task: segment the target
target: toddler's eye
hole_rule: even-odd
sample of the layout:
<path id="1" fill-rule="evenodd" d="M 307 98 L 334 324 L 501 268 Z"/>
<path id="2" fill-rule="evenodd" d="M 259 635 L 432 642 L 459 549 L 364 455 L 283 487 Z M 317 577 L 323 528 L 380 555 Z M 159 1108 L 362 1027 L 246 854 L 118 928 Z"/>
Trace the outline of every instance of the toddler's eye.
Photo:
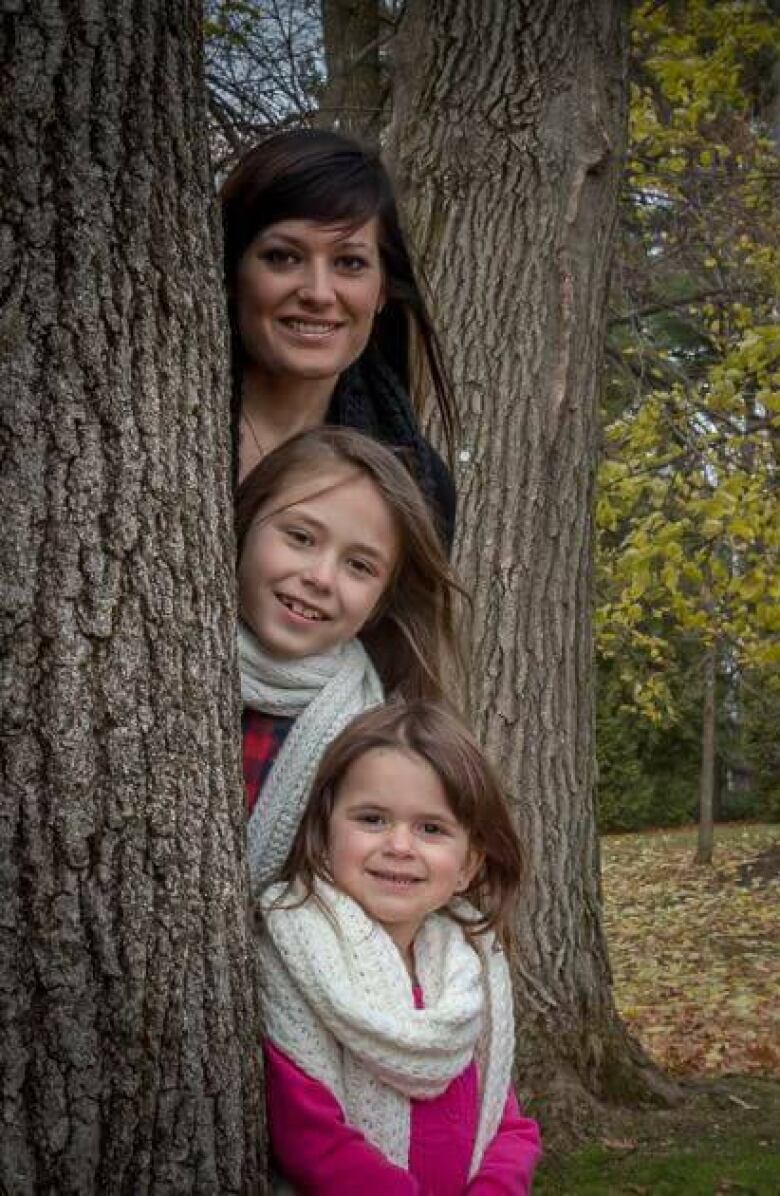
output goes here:
<path id="1" fill-rule="evenodd" d="M 381 826 L 384 820 L 382 814 L 368 811 L 359 813 L 356 817 L 357 821 L 367 826 L 374 827 Z"/>

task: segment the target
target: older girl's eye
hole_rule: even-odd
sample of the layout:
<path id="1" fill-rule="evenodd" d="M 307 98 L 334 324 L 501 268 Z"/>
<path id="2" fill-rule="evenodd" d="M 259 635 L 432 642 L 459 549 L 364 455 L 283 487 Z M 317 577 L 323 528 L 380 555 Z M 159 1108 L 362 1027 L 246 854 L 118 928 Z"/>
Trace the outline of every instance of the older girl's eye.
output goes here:
<path id="1" fill-rule="evenodd" d="M 288 526 L 283 529 L 284 533 L 288 539 L 297 545 L 305 546 L 311 544 L 313 540 L 312 534 L 305 529 L 294 526 Z"/>
<path id="2" fill-rule="evenodd" d="M 368 561 L 362 558 L 350 558 L 349 565 L 352 570 L 360 575 L 373 577 L 377 575 L 375 567 Z"/>
<path id="3" fill-rule="evenodd" d="M 424 822 L 422 826 L 423 833 L 427 835 L 434 836 L 442 835 L 446 833 L 444 827 L 440 824 L 433 822 Z"/>

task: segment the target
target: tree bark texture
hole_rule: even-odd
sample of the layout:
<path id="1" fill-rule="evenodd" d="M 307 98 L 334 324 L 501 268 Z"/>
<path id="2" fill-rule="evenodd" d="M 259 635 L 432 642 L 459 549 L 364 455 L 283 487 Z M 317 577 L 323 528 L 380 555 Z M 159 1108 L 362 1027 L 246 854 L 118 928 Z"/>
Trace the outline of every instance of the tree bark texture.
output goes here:
<path id="1" fill-rule="evenodd" d="M 240 774 L 225 341 L 206 139 L 198 4 L 40 0 L 5 6 L 1 25 L 3 221 L 0 225 L 0 338 L 3 352 L 2 479 L 3 794 L 0 837 L 1 1191 L 5 1193 L 228 1193 L 260 1190 L 262 1145 L 255 1000 L 249 944 Z"/>
<path id="2" fill-rule="evenodd" d="M 597 447 L 597 406 L 608 270 L 625 139 L 627 98 L 627 5 L 613 0 L 520 2 L 452 0 L 410 0 L 394 55 L 394 118 L 390 139 L 409 229 L 433 294 L 463 417 L 464 433 L 457 473 L 460 502 L 455 556 L 474 597 L 468 703 L 485 748 L 504 773 L 532 862 L 529 894 L 518 925 L 518 1070 L 524 1091 L 569 1107 L 572 1117 L 588 1112 L 583 1090 L 605 1097 L 636 1095 L 659 1080 L 616 1016 L 601 917 L 598 846 L 594 809 L 592 602 L 592 514 Z"/>
<path id="3" fill-rule="evenodd" d="M 323 37 L 327 75 L 327 81 L 320 107 L 320 122 L 326 125 L 334 126 L 370 141 L 378 141 L 382 104 L 382 87 L 379 50 L 380 28 L 379 0 L 322 0 Z"/>
<path id="4" fill-rule="evenodd" d="M 695 864 L 712 864 L 714 836 L 714 802 L 715 780 L 717 647 L 713 645 L 707 648 L 704 660 L 704 696 L 702 714 L 702 751 L 700 777 L 698 837 Z"/>

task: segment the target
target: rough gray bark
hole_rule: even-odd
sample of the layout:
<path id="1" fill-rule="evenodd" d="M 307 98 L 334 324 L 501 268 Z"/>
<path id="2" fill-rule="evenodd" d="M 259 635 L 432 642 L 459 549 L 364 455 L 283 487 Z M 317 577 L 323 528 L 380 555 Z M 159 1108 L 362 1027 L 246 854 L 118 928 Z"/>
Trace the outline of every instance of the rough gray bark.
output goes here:
<path id="1" fill-rule="evenodd" d="M 712 863 L 714 837 L 714 800 L 715 776 L 717 648 L 713 645 L 707 649 L 704 660 L 704 695 L 702 715 L 702 751 L 700 775 L 698 834 L 695 863 L 707 865 Z"/>
<path id="2" fill-rule="evenodd" d="M 369 140 L 378 140 L 383 98 L 379 56 L 380 30 L 379 0 L 322 0 L 323 39 L 327 72 L 327 83 L 321 100 L 318 120 L 320 124 L 333 125 Z"/>
<path id="3" fill-rule="evenodd" d="M 0 338 L 3 352 L 2 481 L 3 796 L 0 832 L 0 1189 L 5 1193 L 238 1193 L 260 1189 L 262 1143 L 255 1004 L 249 953 L 234 646 L 234 597 L 224 334 L 207 155 L 198 4 L 182 4 L 42 0 L 5 7 L 0 33 L 3 214 L 0 226 Z"/>
<path id="4" fill-rule="evenodd" d="M 600 906 L 598 843 L 594 813 L 592 602 L 592 513 L 597 444 L 597 406 L 608 268 L 625 138 L 627 93 L 627 5 L 613 0 L 547 0 L 531 3 L 410 0 L 394 55 L 394 120 L 390 135 L 407 218 L 435 299 L 464 419 L 464 438 L 458 469 L 460 503 L 456 549 L 458 563 L 474 595 L 468 700 L 482 741 L 505 775 L 532 860 L 532 882 L 518 930 L 518 1065 L 523 1090 L 558 1106 L 558 1116 L 571 1121 L 589 1116 L 585 1091 L 605 1098 L 634 1096 L 665 1085 L 624 1030 L 615 1012 Z"/>

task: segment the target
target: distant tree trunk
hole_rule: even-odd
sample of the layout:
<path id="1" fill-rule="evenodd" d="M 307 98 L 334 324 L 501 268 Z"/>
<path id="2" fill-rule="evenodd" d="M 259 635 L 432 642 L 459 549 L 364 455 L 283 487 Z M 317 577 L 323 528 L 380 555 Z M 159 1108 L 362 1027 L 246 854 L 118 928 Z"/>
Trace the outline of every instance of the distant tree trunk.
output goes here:
<path id="1" fill-rule="evenodd" d="M 704 660 L 704 695 L 702 725 L 702 751 L 700 780 L 698 837 L 695 864 L 712 864 L 714 833 L 714 801 L 715 779 L 717 647 L 713 645 L 707 648 Z"/>
<path id="2" fill-rule="evenodd" d="M 249 950 L 234 640 L 234 595 L 224 333 L 207 153 L 198 3 L 129 4 L 40 3 L 7 7 L 0 27 L 3 218 L 0 263 L 3 360 L 2 486 L 3 794 L 0 834 L 0 1034 L 2 1058 L 0 1189 L 6 1194 L 235 1193 L 261 1189 L 262 1132 L 254 989 Z"/>
<path id="3" fill-rule="evenodd" d="M 383 97 L 379 50 L 380 32 L 379 0 L 322 0 L 323 37 L 326 63 L 327 82 L 320 106 L 319 123 L 340 128 L 370 141 L 378 141 Z"/>
<path id="4" fill-rule="evenodd" d="M 521 961 L 517 971 L 519 1072 L 522 1087 L 555 1108 L 559 1122 L 588 1119 L 586 1093 L 621 1099 L 670 1088 L 626 1033 L 615 1011 L 601 915 L 594 791 L 592 605 L 592 514 L 597 446 L 597 407 L 608 269 L 625 139 L 627 91 L 627 5 L 609 0 L 524 3 L 410 0 L 394 54 L 394 120 L 390 137 L 408 220 L 435 297 L 464 417 L 464 437 L 458 469 L 460 500 L 456 558 L 475 596 L 468 696 L 478 731 L 514 795 L 519 823 L 533 861 L 529 899 L 518 927 Z"/>

